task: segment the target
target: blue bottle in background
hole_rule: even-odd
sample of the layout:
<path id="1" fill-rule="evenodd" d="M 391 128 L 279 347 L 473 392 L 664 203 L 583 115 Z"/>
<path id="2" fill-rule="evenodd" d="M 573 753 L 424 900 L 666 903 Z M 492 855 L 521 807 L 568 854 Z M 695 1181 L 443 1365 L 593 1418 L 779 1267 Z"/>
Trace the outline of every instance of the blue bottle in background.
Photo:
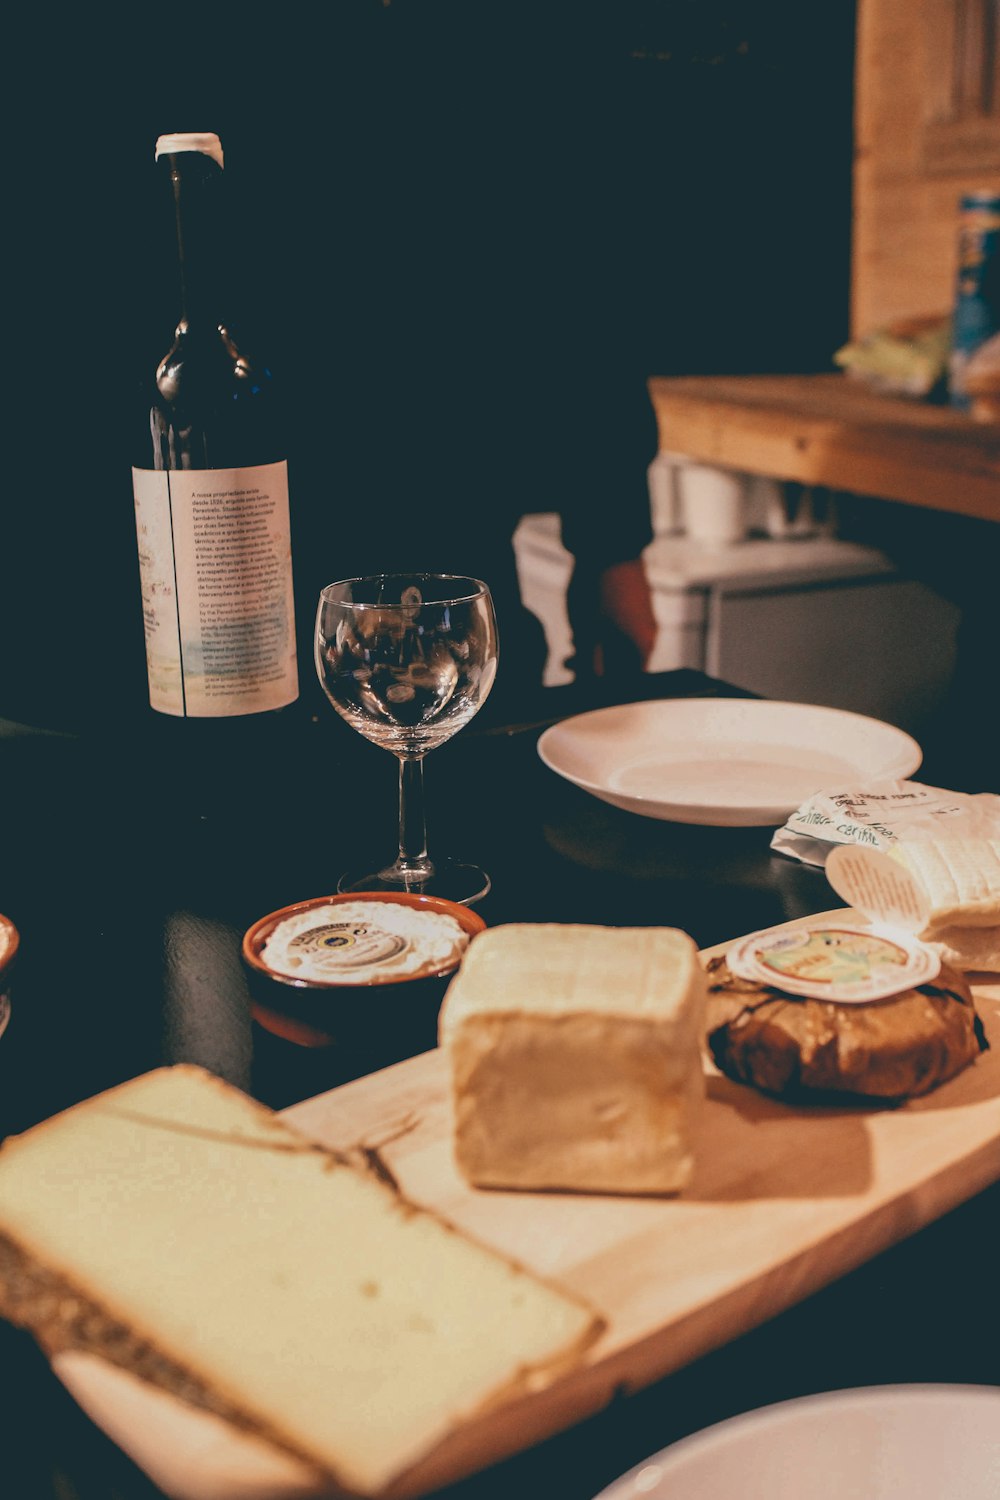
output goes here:
<path id="1" fill-rule="evenodd" d="M 959 254 L 949 370 L 949 392 L 951 404 L 961 410 L 967 410 L 971 403 L 964 386 L 964 372 L 972 355 L 984 343 L 1000 331 L 1000 194 L 983 191 L 964 195 L 960 201 Z"/>

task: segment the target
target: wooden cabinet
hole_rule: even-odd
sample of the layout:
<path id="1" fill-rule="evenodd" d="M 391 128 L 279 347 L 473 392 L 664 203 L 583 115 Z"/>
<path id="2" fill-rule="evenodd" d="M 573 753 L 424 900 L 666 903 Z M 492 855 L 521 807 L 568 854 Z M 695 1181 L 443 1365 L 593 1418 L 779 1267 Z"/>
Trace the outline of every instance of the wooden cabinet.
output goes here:
<path id="1" fill-rule="evenodd" d="M 900 318 L 950 312 L 956 276 L 959 200 L 965 192 L 1000 188 L 1000 0 L 860 0 L 858 18 L 851 326 L 856 337 Z M 656 378 L 650 384 L 662 447 L 729 468 L 900 501 L 979 519 L 1000 520 L 1000 430 L 938 405 L 878 396 L 843 375 Z"/>
<path id="2" fill-rule="evenodd" d="M 953 302 L 958 240 L 958 205 L 962 194 L 985 189 L 1000 190 L 1000 25 L 998 0 L 860 0 L 857 37 L 851 316 L 852 336 L 860 336 L 897 318 L 948 313 Z"/>

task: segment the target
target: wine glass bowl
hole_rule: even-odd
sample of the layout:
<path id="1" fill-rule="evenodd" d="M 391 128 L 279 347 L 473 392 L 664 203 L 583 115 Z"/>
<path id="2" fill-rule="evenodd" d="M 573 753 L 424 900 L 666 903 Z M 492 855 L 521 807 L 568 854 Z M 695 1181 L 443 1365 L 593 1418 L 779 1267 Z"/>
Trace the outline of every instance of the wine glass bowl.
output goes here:
<path id="1" fill-rule="evenodd" d="M 340 716 L 358 733 L 398 757 L 400 772 L 399 853 L 395 863 L 366 875 L 343 877 L 339 889 L 413 889 L 467 903 L 489 890 L 489 878 L 474 867 L 429 859 L 423 808 L 422 757 L 458 732 L 477 713 L 493 685 L 498 657 L 496 622 L 489 587 L 475 578 L 446 574 L 394 574 L 344 580 L 327 586 L 320 595 L 315 634 L 315 664 L 324 693 Z"/>

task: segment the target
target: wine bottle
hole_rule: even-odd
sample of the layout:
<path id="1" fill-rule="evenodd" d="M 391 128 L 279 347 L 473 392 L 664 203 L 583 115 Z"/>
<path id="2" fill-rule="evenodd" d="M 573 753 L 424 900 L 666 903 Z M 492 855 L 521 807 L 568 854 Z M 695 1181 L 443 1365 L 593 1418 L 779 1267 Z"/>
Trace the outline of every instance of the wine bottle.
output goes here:
<path id="1" fill-rule="evenodd" d="M 176 224 L 181 311 L 172 344 L 159 363 L 145 404 L 149 426 L 133 479 L 150 704 L 157 713 L 185 719 L 220 720 L 272 714 L 296 701 L 298 694 L 287 469 L 278 401 L 269 369 L 243 353 L 226 321 L 222 214 L 223 150 L 215 134 L 170 134 L 158 138 L 155 156 Z"/>

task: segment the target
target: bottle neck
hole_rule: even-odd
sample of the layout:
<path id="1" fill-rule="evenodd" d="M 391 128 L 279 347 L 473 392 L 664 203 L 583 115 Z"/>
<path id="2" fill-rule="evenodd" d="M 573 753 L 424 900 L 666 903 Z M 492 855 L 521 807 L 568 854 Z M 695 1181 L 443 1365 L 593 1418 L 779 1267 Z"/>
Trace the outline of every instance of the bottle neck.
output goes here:
<path id="1" fill-rule="evenodd" d="M 222 170 L 216 162 L 199 151 L 186 151 L 161 156 L 160 166 L 170 181 L 176 230 L 180 293 L 180 324 L 186 331 L 194 332 L 217 327 L 222 320 L 218 297 L 220 288 L 218 270 L 222 184 Z"/>

